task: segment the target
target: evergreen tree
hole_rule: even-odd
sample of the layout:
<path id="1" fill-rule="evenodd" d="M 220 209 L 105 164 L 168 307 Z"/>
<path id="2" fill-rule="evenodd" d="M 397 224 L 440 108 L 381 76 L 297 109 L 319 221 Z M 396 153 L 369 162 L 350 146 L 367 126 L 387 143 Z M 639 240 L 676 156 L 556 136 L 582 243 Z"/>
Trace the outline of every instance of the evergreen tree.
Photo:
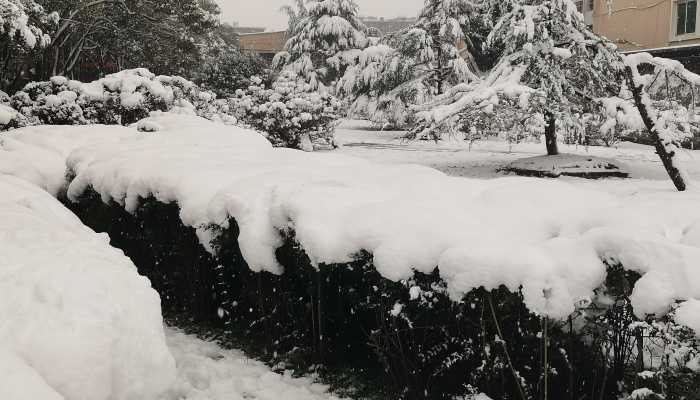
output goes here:
<path id="1" fill-rule="evenodd" d="M 487 31 L 484 20 L 479 18 L 479 7 L 473 2 L 465 0 L 427 0 L 416 24 L 400 32 L 386 36 L 379 45 L 372 46 L 355 56 L 352 67 L 348 69 L 339 86 L 341 90 L 353 100 L 353 109 L 358 112 L 365 112 L 373 122 L 399 127 L 411 121 L 409 109 L 412 105 L 423 103 L 456 84 L 477 80 L 480 67 L 478 62 L 481 58 L 482 43 Z"/>
<path id="2" fill-rule="evenodd" d="M 595 99 L 607 96 L 619 82 L 621 63 L 615 47 L 592 32 L 586 25 L 572 0 L 517 0 L 506 4 L 510 10 L 500 17 L 488 37 L 486 44 L 491 51 L 498 51 L 498 62 L 483 80 L 469 87 L 450 93 L 429 106 L 438 108 L 423 114 L 430 128 L 443 123 L 459 114 L 466 115 L 483 112 L 500 118 L 505 109 L 516 120 L 524 120 L 533 113 L 543 114 L 546 122 L 545 133 L 548 155 L 558 154 L 556 127 L 556 120 L 562 120 L 566 125 L 577 114 L 597 111 L 591 107 Z"/>
<path id="3" fill-rule="evenodd" d="M 49 13 L 39 4 L 32 0 L 0 0 L 0 90 L 11 92 L 20 87 L 26 79 L 31 79 L 32 71 L 31 62 L 26 62 L 38 51 L 52 43 L 50 35 L 56 27 L 59 17 L 57 13 Z"/>
<path id="4" fill-rule="evenodd" d="M 289 38 L 285 46 L 285 51 L 277 55 L 274 62 L 274 66 L 283 66 L 305 80 L 315 88 L 329 85 L 340 77 L 345 71 L 349 54 L 368 45 L 367 28 L 357 16 L 358 8 L 353 0 L 310 0 L 298 13 L 294 14 L 294 19 L 290 25 Z"/>

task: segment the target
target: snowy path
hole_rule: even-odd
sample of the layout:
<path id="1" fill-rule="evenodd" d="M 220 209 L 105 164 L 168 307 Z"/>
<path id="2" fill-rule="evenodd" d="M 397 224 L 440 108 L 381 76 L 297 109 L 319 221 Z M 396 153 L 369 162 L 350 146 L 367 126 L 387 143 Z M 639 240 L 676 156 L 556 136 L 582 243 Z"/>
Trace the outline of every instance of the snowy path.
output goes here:
<path id="1" fill-rule="evenodd" d="M 175 386 L 159 400 L 328 400 L 338 400 L 339 398 L 327 393 L 327 386 L 315 383 L 311 378 L 293 378 L 288 374 L 282 375 L 274 372 L 264 364 L 246 357 L 242 352 L 222 349 L 214 343 L 204 341 L 171 328 L 166 328 L 166 340 L 177 366 L 177 378 Z"/>

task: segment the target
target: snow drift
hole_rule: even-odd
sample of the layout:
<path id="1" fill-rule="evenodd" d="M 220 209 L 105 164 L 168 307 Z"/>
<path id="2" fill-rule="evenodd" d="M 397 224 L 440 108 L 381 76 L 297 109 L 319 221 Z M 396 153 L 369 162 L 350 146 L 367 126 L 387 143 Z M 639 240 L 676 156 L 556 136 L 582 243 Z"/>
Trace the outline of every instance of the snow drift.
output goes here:
<path id="1" fill-rule="evenodd" d="M 232 217 L 241 229 L 239 245 L 252 270 L 283 273 L 274 252 L 291 232 L 315 264 L 350 262 L 361 249 L 373 254 L 374 264 L 383 276 L 394 281 L 411 277 L 415 271 L 430 272 L 438 265 L 454 300 L 480 285 L 488 289 L 504 285 L 517 292 L 521 287 L 526 305 L 534 312 L 560 319 L 569 315 L 578 301 L 587 300 L 606 279 L 606 262 L 618 262 L 642 275 L 631 298 L 637 315 L 665 314 L 673 302 L 700 298 L 700 211 L 697 207 L 700 192 L 677 193 L 671 190 L 655 192 L 609 193 L 587 185 L 523 178 L 507 178 L 488 181 L 449 177 L 433 169 L 409 165 L 383 165 L 335 154 L 309 154 L 287 149 L 273 149 L 267 141 L 250 131 L 215 124 L 190 116 L 157 114 L 149 122 L 162 127 L 157 132 L 128 135 L 114 142 L 99 142 L 78 148 L 68 156 L 67 164 L 74 177 L 66 194 L 75 201 L 90 187 L 106 201 L 115 200 L 131 211 L 136 210 L 141 199 L 151 196 L 162 202 L 178 202 L 183 223 L 196 228 L 205 247 L 212 237 L 206 227 L 212 224 L 226 227 Z M 14 134 L 16 140 L 26 134 L 21 130 Z"/>
<path id="2" fill-rule="evenodd" d="M 174 361 L 165 344 L 159 298 L 147 279 L 138 275 L 135 267 L 122 252 L 109 246 L 109 239 L 90 230 L 46 192 L 25 181 L 0 173 L 0 288 L 0 399 L 132 400 L 154 398 L 170 386 L 175 376 Z M 31 136 L 33 131 L 28 129 L 27 136 Z"/>

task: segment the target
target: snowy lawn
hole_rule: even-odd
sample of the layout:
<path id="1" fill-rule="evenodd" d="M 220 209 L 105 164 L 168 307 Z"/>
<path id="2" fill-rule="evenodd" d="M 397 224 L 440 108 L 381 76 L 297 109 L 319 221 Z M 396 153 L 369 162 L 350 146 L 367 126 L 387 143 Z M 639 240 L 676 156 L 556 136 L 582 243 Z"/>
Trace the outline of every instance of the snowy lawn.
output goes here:
<path id="1" fill-rule="evenodd" d="M 486 179 L 509 175 L 499 170 L 517 160 L 546 154 L 545 144 L 541 143 L 523 143 L 510 145 L 502 140 L 494 139 L 474 142 L 471 146 L 468 142 L 456 138 L 448 138 L 438 143 L 431 141 L 408 141 L 401 138 L 406 134 L 401 131 L 380 131 L 373 129 L 368 121 L 358 120 L 345 120 L 336 131 L 336 139 L 344 145 L 337 153 L 364 158 L 381 163 L 413 163 L 432 167 L 452 176 Z M 652 146 L 624 142 L 612 148 L 560 145 L 560 153 L 606 158 L 617 161 L 625 170 L 630 172 L 631 181 L 650 187 L 672 187 L 670 180 Z M 700 151 L 684 150 L 681 155 L 682 165 L 695 180 L 700 180 Z M 588 184 L 584 180 L 575 178 L 562 178 L 568 181 Z M 639 180 L 657 181 L 643 183 Z M 603 180 L 600 185 L 607 185 Z M 618 184 L 621 180 L 614 179 Z"/>

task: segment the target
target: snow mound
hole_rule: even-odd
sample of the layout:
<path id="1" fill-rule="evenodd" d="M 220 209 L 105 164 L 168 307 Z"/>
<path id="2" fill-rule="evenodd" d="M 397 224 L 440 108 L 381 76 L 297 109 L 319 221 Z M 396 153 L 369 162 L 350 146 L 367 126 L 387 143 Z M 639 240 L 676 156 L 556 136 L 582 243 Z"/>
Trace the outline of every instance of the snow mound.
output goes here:
<path id="1" fill-rule="evenodd" d="M 34 184 L 56 196 L 66 185 L 66 175 L 65 161 L 72 150 L 83 145 L 93 143 L 113 143 L 125 138 L 136 134 L 135 130 L 119 126 L 38 126 L 23 128 L 19 130 L 3 133 L 0 137 L 0 174 L 7 174 L 19 177 Z"/>
<path id="2" fill-rule="evenodd" d="M 203 246 L 208 246 L 211 238 L 210 224 L 226 227 L 232 217 L 240 227 L 239 245 L 252 270 L 283 273 L 274 252 L 285 240 L 283 232 L 292 232 L 315 265 L 351 262 L 360 250 L 372 252 L 374 264 L 383 276 L 392 280 L 409 279 L 415 271 L 430 272 L 438 265 L 452 297 L 459 301 L 465 293 L 481 286 L 489 289 L 504 285 L 514 291 L 522 289 L 525 302 L 534 313 L 565 319 L 574 309 L 575 302 L 589 299 L 606 278 L 606 260 L 642 274 L 631 298 L 638 316 L 667 313 L 674 301 L 700 299 L 700 215 L 698 190 L 681 193 L 670 190 L 610 193 L 592 186 L 517 177 L 489 180 L 453 178 L 429 168 L 412 165 L 385 165 L 330 153 L 309 154 L 294 150 L 273 148 L 259 135 L 239 128 L 223 126 L 190 116 L 186 123 L 167 113 L 153 117 L 161 131 L 134 135 L 112 143 L 101 142 L 81 147 L 69 155 L 67 163 L 74 176 L 66 194 L 75 201 L 90 187 L 106 201 L 115 200 L 134 212 L 142 199 L 151 196 L 162 202 L 178 202 L 184 224 L 197 228 Z"/>
<path id="3" fill-rule="evenodd" d="M 617 161 L 593 156 L 584 156 L 572 154 L 561 154 L 554 156 L 541 156 L 521 159 L 513 162 L 506 166 L 503 170 L 523 176 L 550 177 L 570 176 L 593 179 L 612 177 L 627 178 L 629 174 Z"/>
<path id="4" fill-rule="evenodd" d="M 175 371 L 174 361 L 165 344 L 159 298 L 146 278 L 139 276 L 134 265 L 119 251 L 109 246 L 109 239 L 90 230 L 46 192 L 20 179 L 0 174 L 0 269 L 0 399 L 126 400 L 154 398 L 167 389 L 174 379 Z"/>
<path id="5" fill-rule="evenodd" d="M 215 344 L 203 341 L 174 330 L 166 330 L 167 340 L 178 366 L 178 375 L 177 382 L 164 398 L 187 400 L 201 399 L 214 400 L 243 399 L 270 400 L 338 400 L 338 398 L 327 393 L 328 386 L 315 383 L 309 378 L 294 378 L 288 373 L 281 375 L 274 372 L 262 362 L 252 360 L 237 351 L 224 350 Z"/>

